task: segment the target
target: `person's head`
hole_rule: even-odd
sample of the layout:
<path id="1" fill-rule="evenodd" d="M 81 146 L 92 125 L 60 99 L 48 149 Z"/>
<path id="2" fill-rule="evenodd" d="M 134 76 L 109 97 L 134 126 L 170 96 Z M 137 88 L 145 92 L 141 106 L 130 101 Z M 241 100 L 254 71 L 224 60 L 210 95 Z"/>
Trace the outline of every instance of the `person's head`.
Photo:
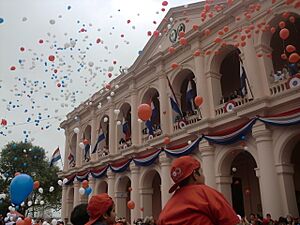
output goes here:
<path id="1" fill-rule="evenodd" d="M 266 216 L 267 219 L 271 219 L 271 214 L 269 213 L 267 213 Z"/>
<path id="2" fill-rule="evenodd" d="M 71 211 L 71 215 L 70 219 L 72 224 L 75 225 L 83 225 L 89 221 L 89 216 L 87 212 L 87 204 L 80 204 L 76 206 L 75 206 L 72 212 Z"/>
<path id="3" fill-rule="evenodd" d="M 250 215 L 250 220 L 254 220 L 256 217 L 256 215 L 252 213 Z"/>
<path id="4" fill-rule="evenodd" d="M 89 221 L 85 224 L 87 225 L 91 225 L 95 223 L 97 221 L 105 221 L 108 225 L 113 224 L 115 223 L 116 217 L 115 210 L 115 206 L 113 201 L 111 197 L 106 193 L 101 193 L 103 194 L 94 195 L 90 200 L 87 207 L 87 211 L 89 215 Z"/>
<path id="5" fill-rule="evenodd" d="M 169 193 L 171 193 L 177 189 L 177 187 L 182 187 L 191 184 L 204 184 L 204 178 L 201 167 L 200 162 L 191 156 L 183 156 L 176 159 L 172 162 L 171 170 L 170 173 L 171 177 L 175 184 L 170 188 Z"/>

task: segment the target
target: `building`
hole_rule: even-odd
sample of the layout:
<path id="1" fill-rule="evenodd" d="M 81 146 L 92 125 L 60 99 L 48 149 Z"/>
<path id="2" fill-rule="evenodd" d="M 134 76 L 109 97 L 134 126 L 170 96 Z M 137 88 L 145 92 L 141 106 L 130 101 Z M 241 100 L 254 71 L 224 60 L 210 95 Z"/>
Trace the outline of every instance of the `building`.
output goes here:
<path id="1" fill-rule="evenodd" d="M 162 208 L 169 198 L 168 190 L 172 183 L 169 176 L 170 165 L 174 155 L 192 154 L 201 161 L 206 179 L 206 183 L 222 192 L 240 215 L 248 215 L 252 212 L 262 214 L 271 213 L 274 218 L 291 214 L 298 217 L 300 208 L 300 117 L 299 113 L 300 99 L 299 64 L 282 59 L 284 52 L 288 58 L 294 49 L 284 50 L 287 45 L 293 45 L 299 53 L 300 45 L 300 23 L 299 10 L 295 4 L 288 4 L 284 1 L 235 1 L 233 5 L 216 1 L 209 6 L 203 2 L 171 9 L 157 29 L 162 35 L 155 31 L 142 53 L 128 70 L 110 83 L 105 89 L 94 94 L 91 98 L 67 115 L 67 119 L 61 124 L 66 136 L 65 165 L 60 177 L 66 178 L 62 198 L 62 216 L 67 222 L 73 206 L 88 201 L 88 196 L 79 194 L 82 180 L 88 179 L 93 194 L 107 192 L 115 199 L 117 215 L 132 221 L 138 217 L 153 216 L 157 218 Z M 143 103 L 152 105 L 152 117 L 148 123 L 138 120 L 138 106 Z M 284 42 L 280 37 L 284 25 L 289 31 L 289 36 Z M 203 104 L 198 108 L 193 101 L 196 95 L 203 97 Z M 135 208 L 131 210 L 127 208 L 127 203 L 130 199 L 135 203 Z M 96 153 L 92 154 L 97 140 Z"/>

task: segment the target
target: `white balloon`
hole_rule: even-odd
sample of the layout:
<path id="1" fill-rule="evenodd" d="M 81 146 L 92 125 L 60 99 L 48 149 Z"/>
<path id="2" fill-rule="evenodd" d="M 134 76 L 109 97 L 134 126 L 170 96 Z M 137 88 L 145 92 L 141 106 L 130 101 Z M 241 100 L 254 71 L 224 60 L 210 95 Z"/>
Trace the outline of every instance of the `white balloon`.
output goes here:
<path id="1" fill-rule="evenodd" d="M 42 199 L 40 202 L 40 205 L 44 205 L 44 201 Z"/>
<path id="2" fill-rule="evenodd" d="M 118 83 L 117 85 L 116 83 L 115 88 L 118 89 L 119 87 Z"/>
<path id="3" fill-rule="evenodd" d="M 107 100 L 110 100 L 111 98 L 111 96 L 107 96 Z"/>
<path id="4" fill-rule="evenodd" d="M 173 22 L 173 18 L 171 17 L 169 18 L 170 22 Z"/>
<path id="5" fill-rule="evenodd" d="M 192 143 L 191 139 L 190 141 L 189 139 L 188 144 L 191 145 Z"/>
<path id="6" fill-rule="evenodd" d="M 121 121 L 117 121 L 116 125 L 117 123 L 117 125 L 121 125 Z"/>
<path id="7" fill-rule="evenodd" d="M 29 207 L 32 206 L 32 201 L 28 201 L 27 204 Z"/>
<path id="8" fill-rule="evenodd" d="M 39 188 L 38 190 L 40 194 L 41 193 L 42 195 L 43 191 L 43 188 Z"/>
<path id="9" fill-rule="evenodd" d="M 13 207 L 11 206 L 8 207 L 9 211 L 12 211 Z"/>
<path id="10" fill-rule="evenodd" d="M 11 211 L 15 211 L 15 208 L 13 207 L 12 206 Z"/>
<path id="11" fill-rule="evenodd" d="M 233 167 L 232 170 L 232 172 L 236 172 L 237 170 L 237 168 Z"/>
<path id="12" fill-rule="evenodd" d="M 119 109 L 115 109 L 114 112 L 117 116 L 120 112 L 120 110 Z"/>
<path id="13" fill-rule="evenodd" d="M 51 223 L 52 225 L 56 225 L 57 224 L 57 220 L 56 219 L 52 219 Z"/>
<path id="14" fill-rule="evenodd" d="M 138 122 L 140 123 L 144 122 L 142 120 L 138 118 Z"/>
<path id="15" fill-rule="evenodd" d="M 103 120 L 105 123 L 108 122 L 108 118 L 106 117 L 105 116 Z"/>
<path id="16" fill-rule="evenodd" d="M 24 206 L 26 204 L 23 202 L 22 201 L 21 206 Z"/>
<path id="17" fill-rule="evenodd" d="M 79 129 L 77 126 L 75 129 L 74 127 L 74 133 L 78 134 L 80 130 Z"/>
<path id="18" fill-rule="evenodd" d="M 116 93 L 112 91 L 110 94 L 112 96 L 116 95 L 114 94 Z M 109 96 L 108 95 L 108 97 L 109 97 Z"/>
<path id="19" fill-rule="evenodd" d="M 114 68 L 113 66 L 109 66 L 108 69 L 109 72 L 111 72 L 115 69 Z"/>
<path id="20" fill-rule="evenodd" d="M 95 66 L 94 65 L 94 62 L 91 61 L 87 64 L 91 67 Z"/>
<path id="21" fill-rule="evenodd" d="M 54 191 L 54 187 L 52 185 L 49 189 L 49 192 L 53 192 Z"/>
<path id="22" fill-rule="evenodd" d="M 79 189 L 79 193 L 80 195 L 84 195 L 85 191 L 86 190 L 82 187 L 80 188 Z"/>
<path id="23" fill-rule="evenodd" d="M 68 179 L 66 178 L 63 179 L 63 184 L 66 184 L 68 181 Z"/>
<path id="24" fill-rule="evenodd" d="M 80 142 L 79 145 L 80 148 L 83 149 L 84 149 L 85 146 L 83 142 Z"/>
<path id="25" fill-rule="evenodd" d="M 34 204 L 37 205 L 38 204 L 38 200 L 35 200 Z"/>
<path id="26" fill-rule="evenodd" d="M 169 29 L 171 29 L 171 24 L 168 24 L 167 27 Z"/>
<path id="27" fill-rule="evenodd" d="M 58 186 L 59 184 L 60 186 L 64 183 L 63 182 L 62 180 L 58 180 L 57 184 L 58 182 Z"/>

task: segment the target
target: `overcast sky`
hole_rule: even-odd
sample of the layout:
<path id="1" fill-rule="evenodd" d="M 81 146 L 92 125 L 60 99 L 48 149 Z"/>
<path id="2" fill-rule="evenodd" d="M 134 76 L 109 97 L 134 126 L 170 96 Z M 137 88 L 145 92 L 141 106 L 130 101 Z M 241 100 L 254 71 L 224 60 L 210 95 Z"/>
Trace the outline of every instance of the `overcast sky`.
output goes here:
<path id="1" fill-rule="evenodd" d="M 101 88 L 103 84 L 114 78 L 119 71 L 119 67 L 130 67 L 149 39 L 147 32 L 155 30 L 164 16 L 171 7 L 182 5 L 186 6 L 197 1 L 187 0 L 170 0 L 163 13 L 162 8 L 162 0 L 33 0 L 0 0 L 0 120 L 5 119 L 9 123 L 4 127 L 0 125 L 0 148 L 11 141 L 22 141 L 27 140 L 46 149 L 49 157 L 58 145 L 63 156 L 65 139 L 64 132 L 58 128 L 60 122 L 65 119 L 65 115 Z M 110 70 L 113 75 L 110 79 L 108 75 Z"/>

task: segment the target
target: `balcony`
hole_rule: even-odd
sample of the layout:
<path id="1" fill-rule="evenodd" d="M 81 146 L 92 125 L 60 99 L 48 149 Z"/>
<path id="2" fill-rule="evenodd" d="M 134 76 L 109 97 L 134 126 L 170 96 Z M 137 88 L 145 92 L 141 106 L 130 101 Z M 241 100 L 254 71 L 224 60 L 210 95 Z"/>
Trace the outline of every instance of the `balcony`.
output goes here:
<path id="1" fill-rule="evenodd" d="M 288 81 L 290 80 L 286 79 L 284 80 L 283 80 L 273 83 L 270 88 L 270 92 L 271 96 L 273 96 L 283 92 L 287 90 L 288 90 Z"/>
<path id="2" fill-rule="evenodd" d="M 253 99 L 254 98 L 243 97 L 245 98 L 237 97 L 239 98 L 235 98 L 229 101 L 234 101 L 235 103 L 235 107 L 239 107 L 239 106 L 247 104 L 247 103 L 252 101 Z M 228 102 L 227 102 L 225 103 L 224 103 L 220 105 L 215 108 L 215 115 L 218 116 L 222 115 L 228 112 L 225 108 L 225 107 Z"/>
<path id="3" fill-rule="evenodd" d="M 182 120 L 175 122 L 173 126 L 174 130 L 174 131 L 179 130 L 186 126 L 197 123 L 197 122 L 201 120 L 202 117 L 198 110 L 195 110 L 193 114 L 191 115 L 189 115 L 185 117 L 184 121 Z"/>

